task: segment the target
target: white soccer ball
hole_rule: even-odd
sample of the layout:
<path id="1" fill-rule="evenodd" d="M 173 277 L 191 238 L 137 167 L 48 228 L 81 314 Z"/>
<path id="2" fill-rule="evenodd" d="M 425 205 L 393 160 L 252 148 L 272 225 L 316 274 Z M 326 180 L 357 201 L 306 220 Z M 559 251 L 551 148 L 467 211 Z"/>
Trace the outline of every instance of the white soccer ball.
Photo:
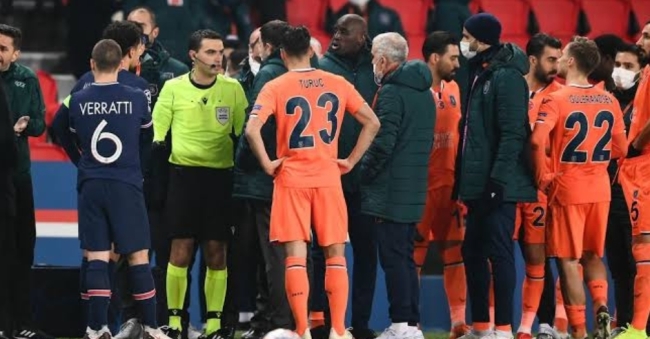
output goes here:
<path id="1" fill-rule="evenodd" d="M 269 332 L 265 335 L 263 339 L 301 339 L 301 338 L 298 334 L 293 331 L 286 329 L 276 329 L 270 332 Z"/>

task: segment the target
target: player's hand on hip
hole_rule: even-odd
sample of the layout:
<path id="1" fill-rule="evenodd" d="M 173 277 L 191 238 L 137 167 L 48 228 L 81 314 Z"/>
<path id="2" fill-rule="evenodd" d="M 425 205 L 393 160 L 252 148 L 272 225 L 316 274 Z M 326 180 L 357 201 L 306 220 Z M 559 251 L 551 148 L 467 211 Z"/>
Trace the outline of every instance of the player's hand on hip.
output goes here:
<path id="1" fill-rule="evenodd" d="M 271 176 L 275 176 L 276 175 L 279 168 L 285 159 L 284 157 L 272 161 L 266 166 L 264 167 L 264 171 Z"/>
<path id="2" fill-rule="evenodd" d="M 26 128 L 30 119 L 30 117 L 28 116 L 21 116 L 17 121 L 14 126 L 14 132 L 17 134 L 19 134 L 23 132 Z"/>
<path id="3" fill-rule="evenodd" d="M 340 170 L 342 175 L 349 173 L 354 167 L 354 165 L 350 160 L 346 158 L 347 159 L 337 159 L 337 164 Z"/>

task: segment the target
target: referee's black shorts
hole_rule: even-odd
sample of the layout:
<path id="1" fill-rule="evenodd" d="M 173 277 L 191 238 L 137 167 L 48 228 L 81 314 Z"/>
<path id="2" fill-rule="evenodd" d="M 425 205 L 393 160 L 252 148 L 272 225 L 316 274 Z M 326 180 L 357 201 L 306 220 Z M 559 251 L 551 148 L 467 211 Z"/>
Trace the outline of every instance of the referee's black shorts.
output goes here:
<path id="1" fill-rule="evenodd" d="M 231 228 L 233 219 L 232 204 L 232 194 L 233 178 L 232 169 L 219 169 L 181 166 L 172 164 L 170 170 L 168 193 L 165 206 L 167 222 L 169 226 L 169 234 L 172 239 L 194 239 L 200 241 L 229 241 L 232 236 Z"/>

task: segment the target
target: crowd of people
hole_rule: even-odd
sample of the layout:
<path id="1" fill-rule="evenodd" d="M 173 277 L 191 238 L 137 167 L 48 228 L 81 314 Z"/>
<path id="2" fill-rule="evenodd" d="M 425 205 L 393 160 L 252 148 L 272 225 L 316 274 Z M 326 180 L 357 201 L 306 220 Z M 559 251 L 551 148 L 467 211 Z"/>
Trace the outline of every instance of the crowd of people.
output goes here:
<path id="1" fill-rule="evenodd" d="M 356 14 L 343 14 L 332 24 L 333 40 L 324 52 L 306 28 L 274 19 L 251 31 L 247 54 L 235 65 L 226 58 L 226 38 L 209 29 L 196 30 L 188 40 L 191 68 L 168 55 L 159 40 L 155 13 L 148 7 L 136 7 L 122 20 L 109 24 L 92 50 L 91 71 L 83 75 L 60 107 L 51 126 L 52 137 L 78 168 L 79 243 L 83 251 L 79 284 L 89 339 L 182 338 L 233 339 L 245 295 L 257 295 L 254 316 L 242 339 L 260 339 L 275 328 L 292 329 L 302 339 L 421 339 L 419 276 L 430 243 L 434 242 L 444 265 L 444 286 L 449 307 L 451 339 L 531 339 L 536 318 L 539 339 L 582 339 L 587 336 L 585 282 L 595 310 L 594 338 L 645 339 L 650 307 L 650 224 L 643 209 L 650 193 L 647 181 L 650 134 L 650 108 L 647 101 L 650 46 L 650 23 L 634 46 L 612 35 L 563 42 L 543 32 L 531 37 L 525 50 L 502 40 L 500 20 L 487 12 L 474 15 L 464 22 L 461 37 L 447 31 L 433 31 L 420 46 L 410 46 L 400 32 L 370 34 L 366 19 Z M 1 260 L 13 274 L 0 276 L 0 339 L 49 339 L 31 322 L 29 280 L 35 237 L 34 209 L 27 138 L 44 133 L 43 102 L 35 73 L 18 63 L 23 35 L 18 28 L 0 24 L 0 185 Z M 391 325 L 378 335 L 369 326 L 378 264 L 385 273 Z M 189 325 L 190 266 L 201 259 L 202 332 Z M 520 242 L 526 264 L 520 321 L 513 319 L 513 300 L 517 275 L 514 262 L 515 240 Z M 114 336 L 108 328 L 108 306 L 113 300 L 121 302 L 123 325 Z M 602 259 L 606 254 L 615 289 L 615 310 L 608 309 L 608 272 Z M 350 283 L 344 251 L 347 241 L 352 245 L 354 266 Z M 407 60 L 410 47 L 422 49 L 422 60 Z M 164 281 L 155 282 L 152 267 L 165 273 Z M 344 322 L 349 297 L 352 305 L 350 325 Z M 560 274 L 556 282 L 550 269 L 554 261 Z"/>

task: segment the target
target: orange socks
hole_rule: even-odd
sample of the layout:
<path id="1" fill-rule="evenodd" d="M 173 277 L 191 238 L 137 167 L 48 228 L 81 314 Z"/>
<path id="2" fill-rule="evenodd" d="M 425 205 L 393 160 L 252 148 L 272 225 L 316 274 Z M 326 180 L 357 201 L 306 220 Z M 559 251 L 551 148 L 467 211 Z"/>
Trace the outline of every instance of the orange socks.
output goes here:
<path id="1" fill-rule="evenodd" d="M 631 325 L 636 329 L 641 330 L 645 329 L 647 320 L 650 314 L 650 244 L 642 243 L 642 244 L 633 244 L 633 254 L 636 261 L 636 266 L 637 272 L 634 284 L 634 301 L 633 316 Z"/>
<path id="2" fill-rule="evenodd" d="M 421 272 L 421 269 L 425 261 L 428 249 L 428 242 L 416 242 L 414 248 L 414 260 L 416 267 L 418 275 L 419 276 Z"/>
<path id="3" fill-rule="evenodd" d="M 302 337 L 308 328 L 308 311 L 309 283 L 306 268 L 306 258 L 294 257 L 287 257 L 285 261 L 286 268 L 285 275 L 285 287 L 289 304 L 296 324 L 296 333 Z"/>
<path id="4" fill-rule="evenodd" d="M 325 290 L 327 294 L 329 302 L 332 327 L 338 335 L 343 335 L 345 331 L 345 317 L 348 299 L 349 283 L 346 265 L 346 258 L 342 256 L 340 257 L 333 257 L 326 260 L 325 283 Z"/>
<path id="5" fill-rule="evenodd" d="M 608 298 L 607 294 L 608 292 L 608 284 L 607 280 L 601 279 L 596 279 L 598 280 L 593 280 L 587 283 L 588 288 L 592 298 L 593 306 L 593 311 L 596 313 L 601 306 L 607 306 L 607 302 Z"/>
<path id="6" fill-rule="evenodd" d="M 554 321 L 555 325 L 555 329 L 562 334 L 568 333 L 568 321 L 567 314 L 564 303 L 560 283 L 559 278 L 557 278 L 556 283 L 555 293 L 556 299 L 556 306 L 555 319 Z"/>
<path id="7" fill-rule="evenodd" d="M 532 328 L 540 302 L 544 287 L 544 278 L 545 272 L 544 267 L 544 263 L 537 265 L 526 265 L 526 274 L 522 289 L 522 317 L 520 326 L 517 332 L 531 334 Z"/>
<path id="8" fill-rule="evenodd" d="M 447 297 L 450 310 L 451 321 L 452 327 L 461 324 L 465 324 L 467 287 L 466 282 L 466 274 L 461 252 L 461 246 L 456 246 L 443 250 L 442 255 L 444 266 L 443 276 L 444 282 L 444 286 Z"/>
<path id="9" fill-rule="evenodd" d="M 309 320 L 310 328 L 314 328 L 325 325 L 325 316 L 324 312 L 320 311 L 311 311 L 309 314 Z"/>
<path id="10" fill-rule="evenodd" d="M 586 308 L 584 305 L 565 305 L 566 310 L 568 317 L 569 323 L 571 326 L 572 333 L 571 334 L 572 338 L 584 338 L 586 334 L 586 316 L 585 312 Z"/>
<path id="11" fill-rule="evenodd" d="M 495 306 L 494 285 L 494 281 L 492 275 L 490 275 L 490 279 L 489 298 L 489 309 L 490 323 L 491 327 L 494 327 L 495 319 Z"/>

